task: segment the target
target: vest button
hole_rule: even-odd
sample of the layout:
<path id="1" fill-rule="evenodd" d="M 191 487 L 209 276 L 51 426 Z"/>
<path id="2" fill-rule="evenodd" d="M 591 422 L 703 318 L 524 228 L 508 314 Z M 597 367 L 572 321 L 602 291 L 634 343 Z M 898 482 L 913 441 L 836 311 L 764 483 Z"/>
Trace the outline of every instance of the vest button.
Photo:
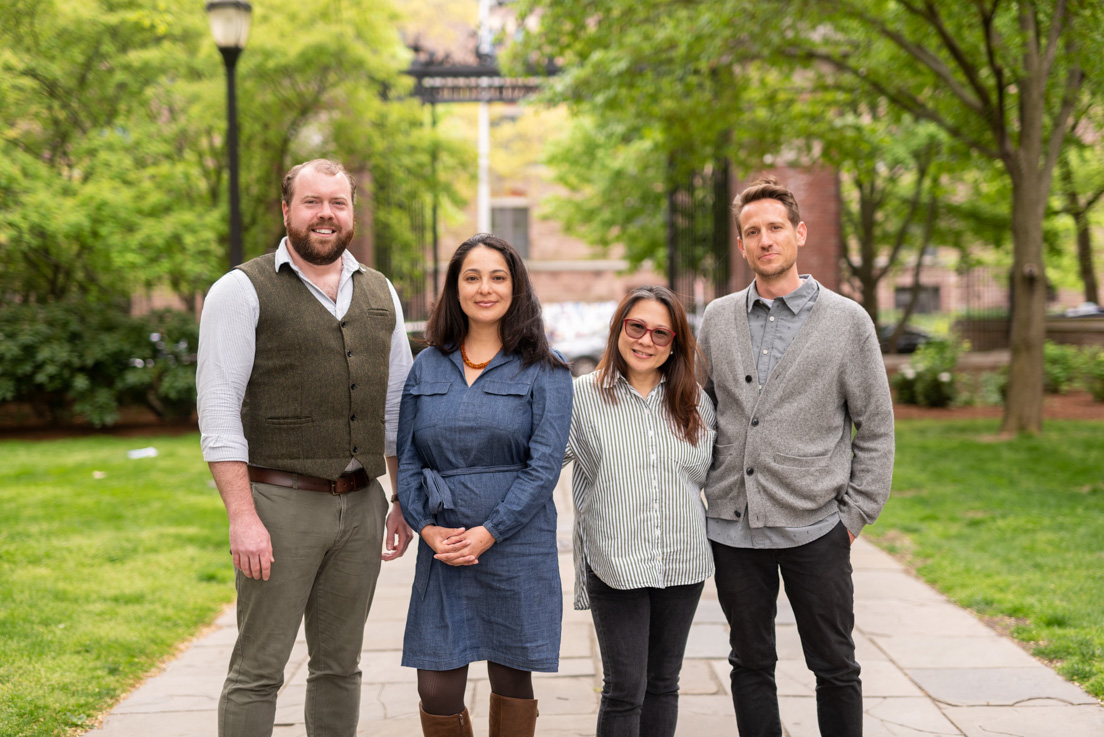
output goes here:
<path id="1" fill-rule="evenodd" d="M 749 477 L 750 476 L 754 475 L 754 469 L 750 467 L 746 469 L 746 473 Z"/>
<path id="2" fill-rule="evenodd" d="M 357 418 L 355 414 L 354 414 L 350 416 L 350 421 L 356 421 Z"/>
<path id="3" fill-rule="evenodd" d="M 341 329 L 342 328 L 345 328 L 347 325 L 347 321 L 343 320 L 342 320 L 340 324 Z"/>
<path id="4" fill-rule="evenodd" d="M 347 357 L 352 357 L 353 354 L 351 350 L 347 351 Z"/>
<path id="5" fill-rule="evenodd" d="M 358 453 L 359 448 L 356 446 L 355 445 L 352 449 L 352 453 L 355 455 L 357 453 Z"/>
<path id="6" fill-rule="evenodd" d="M 752 382 L 752 378 L 750 375 L 746 375 L 745 377 L 745 381 L 746 383 L 750 383 Z"/>
<path id="7" fill-rule="evenodd" d="M 350 387 L 351 390 L 355 390 L 357 387 L 357 386 L 354 382 Z"/>
<path id="8" fill-rule="evenodd" d="M 759 421 L 757 418 L 753 418 L 750 425 L 754 427 L 759 425 Z"/>

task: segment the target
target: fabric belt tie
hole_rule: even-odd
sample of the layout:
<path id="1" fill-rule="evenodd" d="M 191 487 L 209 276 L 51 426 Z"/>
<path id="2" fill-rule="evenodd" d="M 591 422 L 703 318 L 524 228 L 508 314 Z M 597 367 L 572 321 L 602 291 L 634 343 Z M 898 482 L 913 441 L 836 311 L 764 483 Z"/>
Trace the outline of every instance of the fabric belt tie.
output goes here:
<path id="1" fill-rule="evenodd" d="M 250 481 L 288 488 L 341 495 L 356 491 L 369 485 L 372 480 L 363 468 L 344 474 L 333 480 L 319 477 L 253 466 L 248 466 L 248 473 Z"/>
<path id="2" fill-rule="evenodd" d="M 513 465 L 490 466 L 463 468 L 441 471 L 430 468 L 423 468 L 423 474 L 422 486 L 427 498 L 427 508 L 430 514 L 437 514 L 444 510 L 451 510 L 455 509 L 452 493 L 445 479 L 454 476 L 519 471 L 527 467 L 523 464 L 511 464 Z"/>

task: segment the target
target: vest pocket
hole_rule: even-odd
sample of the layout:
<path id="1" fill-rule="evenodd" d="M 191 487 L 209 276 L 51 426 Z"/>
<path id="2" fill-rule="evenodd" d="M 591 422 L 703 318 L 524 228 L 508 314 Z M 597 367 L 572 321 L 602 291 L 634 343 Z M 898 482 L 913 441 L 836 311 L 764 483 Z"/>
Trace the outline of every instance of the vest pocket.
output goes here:
<path id="1" fill-rule="evenodd" d="M 314 424 L 314 418 L 311 416 L 287 416 L 283 417 L 265 417 L 265 423 L 270 426 L 291 427 Z"/>

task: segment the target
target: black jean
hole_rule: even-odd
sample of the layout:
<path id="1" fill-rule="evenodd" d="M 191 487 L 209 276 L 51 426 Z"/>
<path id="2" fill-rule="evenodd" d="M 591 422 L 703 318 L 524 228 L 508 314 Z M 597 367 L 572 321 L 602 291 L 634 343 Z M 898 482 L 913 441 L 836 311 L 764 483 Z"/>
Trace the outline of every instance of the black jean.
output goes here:
<path id="1" fill-rule="evenodd" d="M 730 625 L 732 695 L 740 737 L 778 737 L 782 735 L 775 678 L 776 651 L 775 624 L 780 571 L 795 617 L 807 666 L 815 674 L 818 723 L 822 737 L 862 737 L 862 696 L 859 665 L 855 659 L 853 590 L 849 534 L 842 523 L 825 536 L 802 546 L 784 549 L 756 549 L 734 548 L 712 541 L 719 601 Z"/>
<path id="2" fill-rule="evenodd" d="M 660 588 L 615 589 L 602 582 L 587 566 L 587 589 L 603 664 L 604 679 L 596 731 L 597 737 L 673 737 L 677 723 L 679 676 L 690 628 L 704 585 L 700 583 Z"/>

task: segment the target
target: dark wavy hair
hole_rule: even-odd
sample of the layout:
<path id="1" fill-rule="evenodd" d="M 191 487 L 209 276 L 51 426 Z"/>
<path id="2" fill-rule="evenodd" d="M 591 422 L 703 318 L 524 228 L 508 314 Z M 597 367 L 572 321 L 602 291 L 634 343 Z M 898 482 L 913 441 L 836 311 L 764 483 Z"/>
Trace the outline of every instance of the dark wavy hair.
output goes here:
<path id="1" fill-rule="evenodd" d="M 764 174 L 761 178 L 753 182 L 736 197 L 731 209 L 739 235 L 742 239 L 742 229 L 739 218 L 744 207 L 752 202 L 767 199 L 773 199 L 779 201 L 786 208 L 788 219 L 795 228 L 801 223 L 801 217 L 797 201 L 792 191 L 780 184 L 775 176 Z"/>
<path id="2" fill-rule="evenodd" d="M 611 319 L 609 336 L 603 356 L 596 370 L 599 389 L 604 399 L 611 404 L 617 402 L 612 387 L 617 374 L 627 376 L 627 366 L 617 346 L 625 319 L 638 301 L 646 299 L 658 301 L 666 307 L 672 319 L 672 328 L 676 334 L 671 344 L 671 353 L 659 370 L 666 378 L 665 403 L 668 419 L 683 439 L 695 445 L 705 430 L 705 425 L 698 411 L 701 390 L 699 382 L 704 385 L 707 373 L 706 360 L 693 335 L 683 306 L 675 294 L 665 286 L 640 286 L 628 293 L 621 301 Z"/>
<path id="3" fill-rule="evenodd" d="M 551 350 L 546 336 L 539 302 L 522 259 L 514 247 L 505 240 L 491 234 L 481 233 L 473 236 L 460 245 L 450 259 L 441 293 L 428 319 L 425 331 L 425 342 L 448 355 L 458 350 L 468 331 L 468 318 L 460 306 L 458 284 L 462 266 L 467 255 L 472 249 L 482 246 L 499 252 L 507 263 L 513 286 L 512 301 L 500 324 L 500 332 L 504 353 L 520 355 L 526 367 L 540 361 L 551 367 L 564 367 L 568 366 Z"/>

